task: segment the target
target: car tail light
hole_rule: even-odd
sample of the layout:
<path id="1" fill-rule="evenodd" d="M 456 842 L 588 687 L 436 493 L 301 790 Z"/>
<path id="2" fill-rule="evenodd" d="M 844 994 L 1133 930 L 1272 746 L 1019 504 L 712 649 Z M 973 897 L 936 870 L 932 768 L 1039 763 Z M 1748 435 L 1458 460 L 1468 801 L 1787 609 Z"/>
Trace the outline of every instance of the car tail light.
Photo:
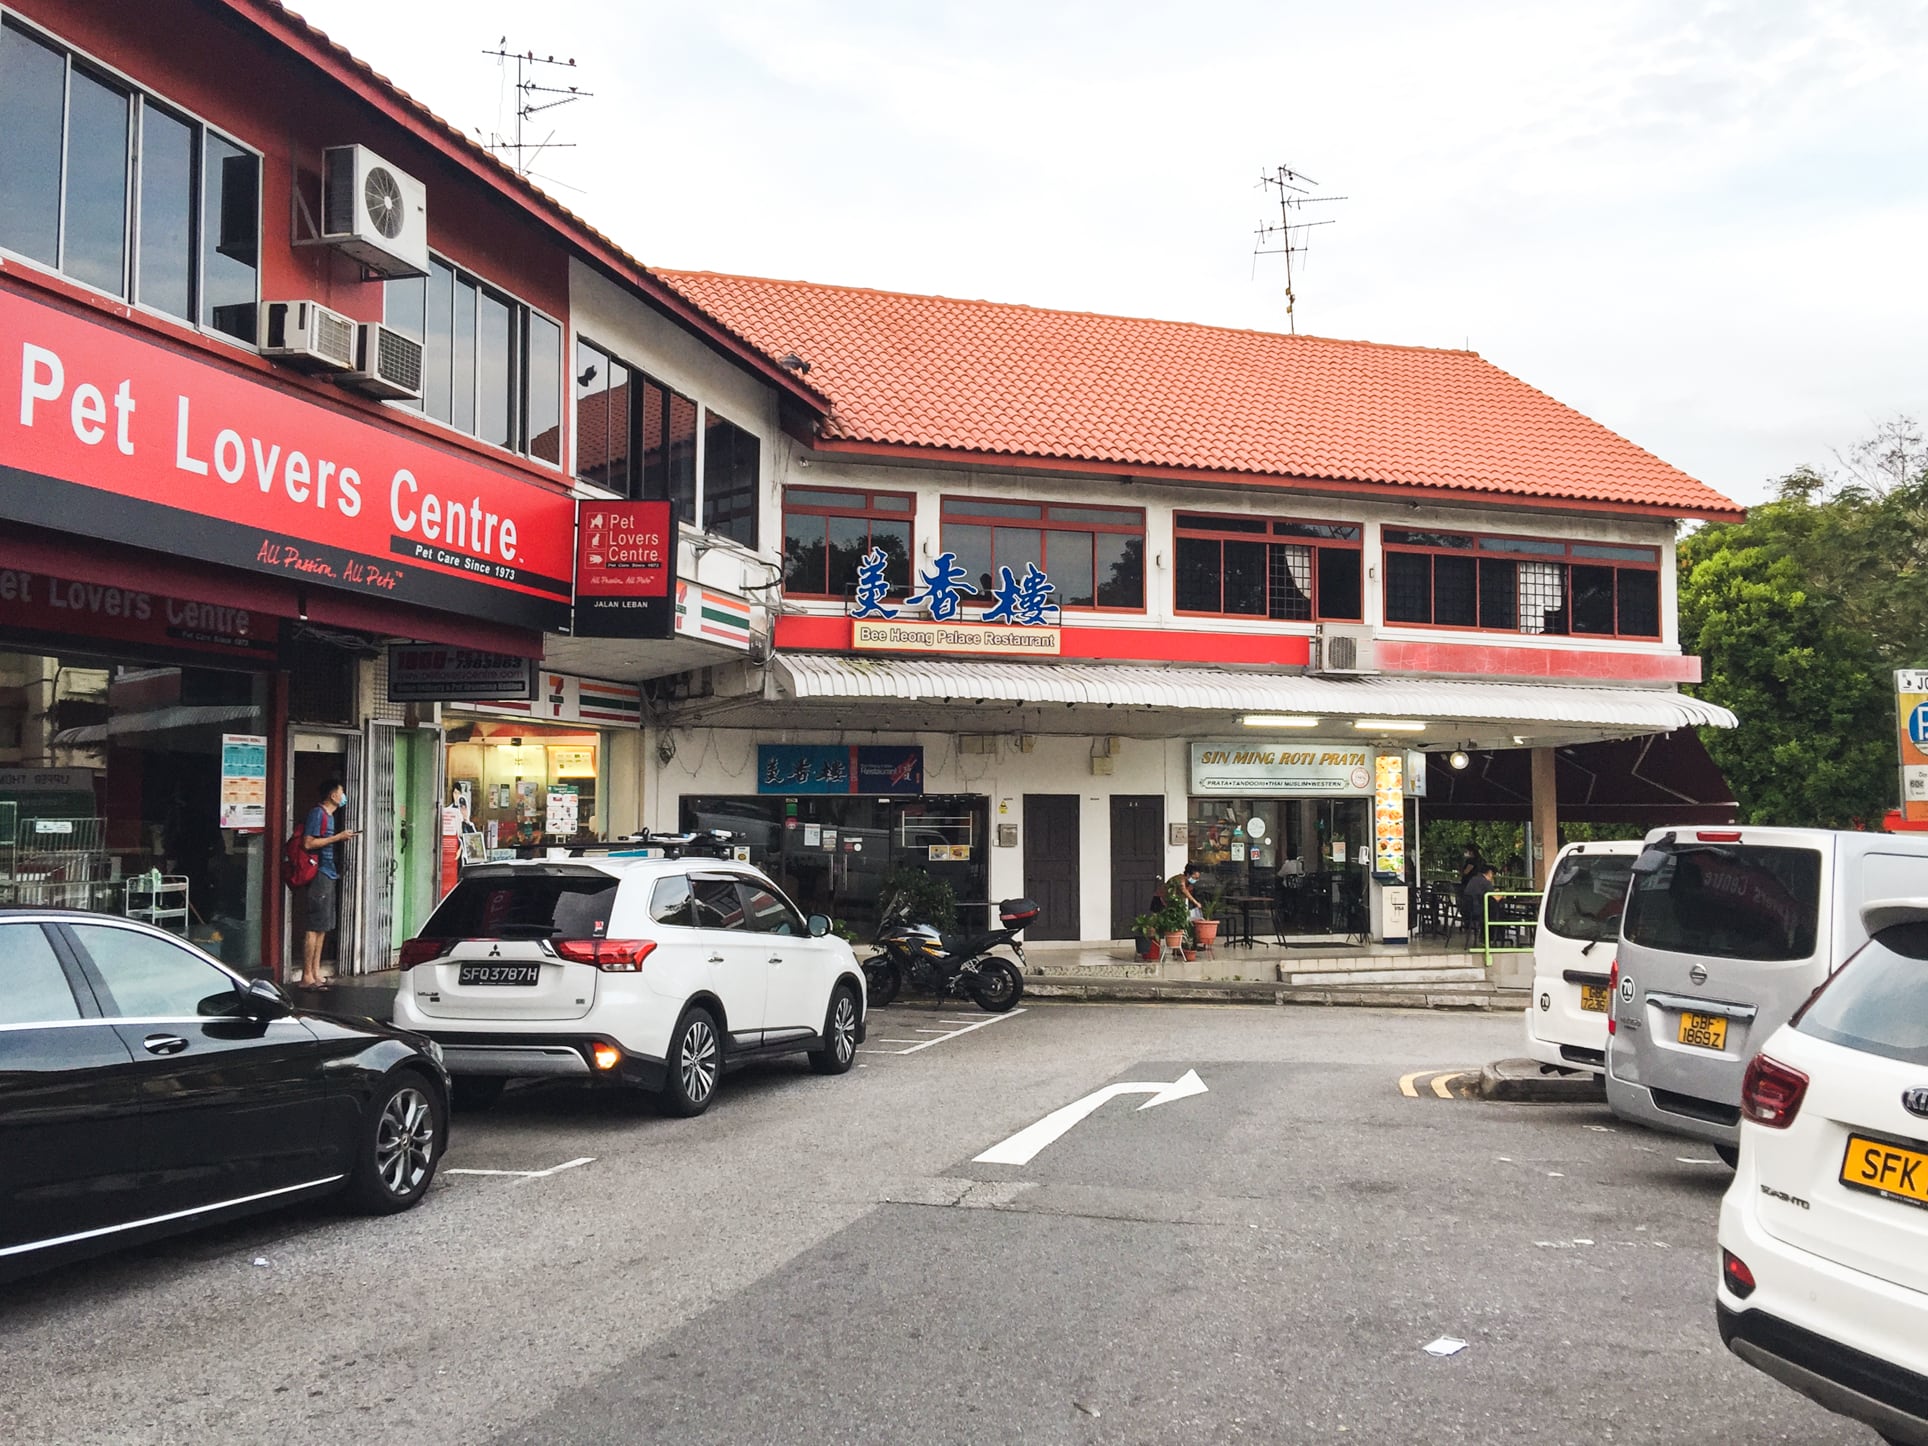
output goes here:
<path id="1" fill-rule="evenodd" d="M 1739 831 L 1711 831 L 1703 830 L 1696 833 L 1697 841 L 1707 843 L 1737 843 L 1741 841 L 1742 836 Z"/>
<path id="2" fill-rule="evenodd" d="M 434 960 L 446 954 L 454 942 L 446 939 L 428 938 L 416 938 L 404 942 L 399 952 L 398 967 L 403 970 Z"/>
<path id="3" fill-rule="evenodd" d="M 645 958 L 658 946 L 655 940 L 586 939 L 556 941 L 555 948 L 561 957 L 572 962 L 589 964 L 605 972 L 640 972 Z"/>
<path id="4" fill-rule="evenodd" d="M 1722 1253 L 1722 1270 L 1724 1283 L 1734 1296 L 1744 1299 L 1753 1293 L 1757 1283 L 1749 1267 L 1735 1255 L 1723 1248 Z"/>
<path id="5" fill-rule="evenodd" d="M 1619 969 L 1617 955 L 1612 962 L 1609 973 L 1607 1031 L 1609 1035 L 1617 1034 L 1616 1012 L 1619 978 Z"/>
<path id="6" fill-rule="evenodd" d="M 1758 1054 L 1749 1062 L 1744 1075 L 1741 1093 L 1741 1109 L 1744 1118 L 1769 1128 L 1784 1129 L 1793 1122 L 1801 1106 L 1809 1081 L 1808 1075 L 1780 1063 L 1763 1054 Z"/>

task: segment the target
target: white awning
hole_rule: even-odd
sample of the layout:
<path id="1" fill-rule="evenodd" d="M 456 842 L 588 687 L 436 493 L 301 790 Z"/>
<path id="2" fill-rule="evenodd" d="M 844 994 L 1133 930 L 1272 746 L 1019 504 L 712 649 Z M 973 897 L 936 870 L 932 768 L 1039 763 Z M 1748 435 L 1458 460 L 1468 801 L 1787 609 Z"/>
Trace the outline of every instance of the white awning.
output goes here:
<path id="1" fill-rule="evenodd" d="M 1730 710 L 1664 687 L 1592 686 L 1381 676 L 1342 678 L 1200 667 L 1069 662 L 1043 663 L 937 659 L 866 658 L 820 654 L 782 654 L 776 663 L 783 692 L 799 702 L 810 700 L 995 703 L 1147 708 L 1212 713 L 1281 713 L 1335 719 L 1359 717 L 1426 720 L 1440 723 L 1535 724 L 1636 734 L 1666 732 L 1688 726 L 1736 727 L 1738 720 Z"/>

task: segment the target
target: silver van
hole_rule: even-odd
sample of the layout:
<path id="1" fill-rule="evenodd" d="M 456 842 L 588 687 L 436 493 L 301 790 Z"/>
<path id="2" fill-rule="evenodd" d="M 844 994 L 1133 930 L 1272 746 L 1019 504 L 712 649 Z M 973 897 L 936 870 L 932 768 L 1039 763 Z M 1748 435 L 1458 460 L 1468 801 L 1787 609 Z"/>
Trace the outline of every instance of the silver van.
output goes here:
<path id="1" fill-rule="evenodd" d="M 1747 1062 L 1769 1035 L 1867 939 L 1860 911 L 1868 900 L 1928 895 L 1928 837 L 1810 829 L 1743 826 L 1723 829 L 1665 829 L 1650 833 L 1634 866 L 1613 973 L 1605 1081 L 1609 1105 L 1616 1114 L 1639 1123 L 1709 1141 L 1731 1165 L 1736 1157 L 1741 1081 Z"/>

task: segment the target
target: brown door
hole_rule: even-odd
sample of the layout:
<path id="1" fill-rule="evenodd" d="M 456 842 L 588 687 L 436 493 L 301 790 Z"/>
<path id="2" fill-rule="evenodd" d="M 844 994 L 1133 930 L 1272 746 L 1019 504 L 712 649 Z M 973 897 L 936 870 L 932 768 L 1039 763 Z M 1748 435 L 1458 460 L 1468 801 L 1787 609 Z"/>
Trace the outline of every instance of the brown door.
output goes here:
<path id="1" fill-rule="evenodd" d="M 1112 866 L 1111 937 L 1131 938 L 1131 920 L 1151 908 L 1151 901 L 1162 885 L 1164 855 L 1164 798 L 1160 795 L 1114 795 L 1111 800 L 1111 860 Z"/>
<path id="2" fill-rule="evenodd" d="M 1025 938 L 1040 940 L 1077 940 L 1080 936 L 1079 829 L 1079 795 L 1025 795 L 1023 800 L 1024 858 L 1024 893 L 1040 905 L 1039 917 L 1026 930 Z"/>

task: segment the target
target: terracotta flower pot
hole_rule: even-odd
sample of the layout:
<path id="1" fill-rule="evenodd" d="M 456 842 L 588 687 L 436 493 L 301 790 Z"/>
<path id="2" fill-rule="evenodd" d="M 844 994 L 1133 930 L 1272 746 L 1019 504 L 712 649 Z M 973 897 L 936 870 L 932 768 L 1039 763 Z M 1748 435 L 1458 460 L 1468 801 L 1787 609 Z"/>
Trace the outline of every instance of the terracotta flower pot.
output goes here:
<path id="1" fill-rule="evenodd" d="M 1180 947 L 1183 941 L 1183 930 L 1174 930 L 1164 934 L 1164 942 L 1167 947 L 1176 948 Z"/>
<path id="2" fill-rule="evenodd" d="M 1216 919 L 1201 919 L 1194 922 L 1193 927 L 1196 937 L 1196 942 L 1199 947 L 1207 947 L 1214 944 L 1220 927 L 1220 921 Z"/>

